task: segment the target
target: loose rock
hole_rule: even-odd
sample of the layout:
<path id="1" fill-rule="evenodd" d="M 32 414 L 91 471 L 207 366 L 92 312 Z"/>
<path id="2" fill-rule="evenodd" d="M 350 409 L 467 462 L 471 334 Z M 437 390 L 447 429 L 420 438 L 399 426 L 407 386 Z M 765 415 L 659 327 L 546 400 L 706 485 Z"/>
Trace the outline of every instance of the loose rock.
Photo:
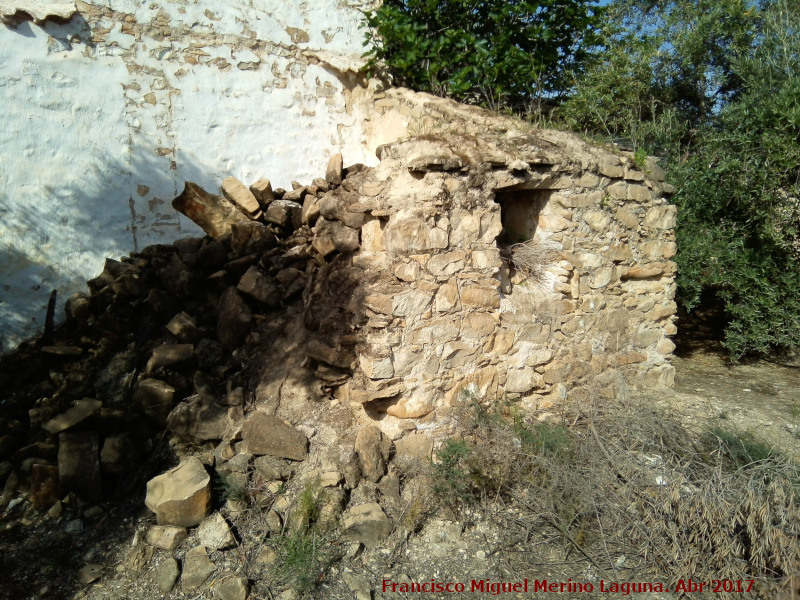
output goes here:
<path id="1" fill-rule="evenodd" d="M 172 589 L 180 573 L 180 569 L 177 561 L 173 557 L 168 557 L 161 562 L 156 568 L 154 572 L 154 579 L 160 591 L 165 594 L 169 593 Z"/>
<path id="2" fill-rule="evenodd" d="M 200 587 L 212 573 L 216 570 L 216 566 L 208 557 L 206 550 L 203 546 L 198 546 L 188 551 L 184 559 L 183 570 L 181 576 L 181 587 L 187 591 L 193 591 Z"/>
<path id="3" fill-rule="evenodd" d="M 147 485 L 147 494 L 145 502 L 148 508 L 155 513 L 159 525 L 172 525 L 180 527 L 193 527 L 199 524 L 208 514 L 211 495 L 210 488 L 210 477 L 200 461 L 193 456 L 183 460 L 178 466 L 151 480 Z"/>
<path id="4" fill-rule="evenodd" d="M 235 540 L 228 524 L 220 513 L 216 513 L 205 519 L 199 526 L 197 531 L 198 539 L 203 546 L 212 550 L 221 550 L 235 545 Z"/>
<path id="5" fill-rule="evenodd" d="M 352 508 L 342 522 L 342 537 L 347 540 L 360 542 L 367 546 L 376 546 L 391 533 L 392 525 L 378 503 L 367 503 Z"/>
<path id="6" fill-rule="evenodd" d="M 259 455 L 268 455 L 273 457 L 284 458 L 301 461 L 306 458 L 308 440 L 304 434 L 272 415 L 257 411 L 250 416 L 245 422 L 242 431 L 242 438 L 246 445 L 248 452 Z"/>

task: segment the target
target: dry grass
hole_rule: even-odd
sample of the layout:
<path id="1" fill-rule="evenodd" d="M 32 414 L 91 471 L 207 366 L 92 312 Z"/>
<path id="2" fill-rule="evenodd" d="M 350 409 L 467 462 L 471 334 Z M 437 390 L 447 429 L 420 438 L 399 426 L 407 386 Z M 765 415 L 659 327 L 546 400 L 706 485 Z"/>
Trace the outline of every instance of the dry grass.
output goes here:
<path id="1" fill-rule="evenodd" d="M 547 275 L 547 268 L 557 261 L 559 257 L 559 245 L 546 241 L 536 239 L 510 245 L 506 250 L 510 263 L 518 273 L 526 280 L 537 285 L 545 283 Z"/>
<path id="2" fill-rule="evenodd" d="M 749 597 L 795 597 L 800 574 L 800 469 L 774 450 L 766 459 L 748 462 L 715 434 L 699 438 L 684 429 L 677 420 L 644 402 L 615 400 L 607 405 L 592 405 L 566 410 L 557 423 L 522 419 L 511 403 L 500 403 L 489 409 L 476 405 L 475 413 L 461 416 L 468 436 L 443 445 L 436 468 L 439 495 L 451 504 L 469 502 L 487 507 L 493 518 L 504 523 L 510 536 L 502 550 L 509 558 L 509 569 L 521 573 L 552 564 L 554 544 L 563 552 L 563 561 L 578 561 L 588 571 L 608 581 L 660 581 L 672 589 L 679 580 L 714 581 L 755 580 Z M 703 593 L 691 597 L 742 598 L 742 593 L 712 592 L 706 587 Z"/>

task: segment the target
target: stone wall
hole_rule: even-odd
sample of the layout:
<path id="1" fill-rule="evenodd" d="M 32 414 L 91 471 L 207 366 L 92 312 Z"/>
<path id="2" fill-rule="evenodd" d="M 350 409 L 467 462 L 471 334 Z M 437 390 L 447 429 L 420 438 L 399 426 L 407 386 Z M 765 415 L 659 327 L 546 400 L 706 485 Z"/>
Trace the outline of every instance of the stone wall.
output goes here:
<path id="1" fill-rule="evenodd" d="M 306 325 L 319 333 L 308 354 L 323 367 L 319 378 L 331 381 L 330 369 L 352 372 L 352 379 L 337 382 L 337 398 L 364 403 L 368 413 L 415 419 L 449 407 L 466 398 L 521 397 L 525 408 L 540 408 L 569 398 L 614 397 L 621 385 L 650 389 L 672 385 L 674 369 L 668 362 L 674 346 L 668 337 L 675 333 L 674 233 L 675 209 L 665 198 L 672 190 L 655 160 L 637 166 L 631 156 L 591 147 L 573 135 L 543 130 L 519 137 L 481 137 L 446 134 L 425 135 L 379 148 L 380 165 L 348 176 L 341 186 L 318 197 L 306 196 L 302 218 L 313 228 L 313 248 L 326 261 L 316 274 L 315 292 L 307 295 L 308 312 L 315 315 L 321 298 L 335 298 L 324 316 L 306 319 Z"/>
<path id="2" fill-rule="evenodd" d="M 0 103 L 3 107 L 3 126 L 0 132 L 0 279 L 0 352 L 41 330 L 50 291 L 57 288 L 62 301 L 101 271 L 106 256 L 117 257 L 155 243 L 169 242 L 200 231 L 188 220 L 179 216 L 168 204 L 188 179 L 211 189 L 229 174 L 252 183 L 258 173 L 273 172 L 275 187 L 289 188 L 291 179 L 308 179 L 323 169 L 329 156 L 341 151 L 349 162 L 376 161 L 363 142 L 363 99 L 369 92 L 357 73 L 363 62 L 358 10 L 369 3 L 365 0 L 248 1 L 110 0 L 77 1 L 3 0 L 0 4 Z"/>

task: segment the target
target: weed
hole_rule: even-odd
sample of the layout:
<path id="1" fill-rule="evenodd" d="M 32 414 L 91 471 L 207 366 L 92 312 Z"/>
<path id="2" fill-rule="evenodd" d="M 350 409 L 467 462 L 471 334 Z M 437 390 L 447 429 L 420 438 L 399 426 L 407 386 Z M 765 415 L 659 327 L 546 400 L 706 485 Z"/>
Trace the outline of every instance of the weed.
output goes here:
<path id="1" fill-rule="evenodd" d="M 278 538 L 278 558 L 277 569 L 280 576 L 292 583 L 297 591 L 305 591 L 311 589 L 316 583 L 320 569 L 320 540 L 314 531 L 298 531 Z"/>
<path id="2" fill-rule="evenodd" d="M 247 502 L 249 498 L 246 484 L 244 484 L 233 474 L 226 476 L 214 470 L 213 481 L 213 487 L 216 493 L 217 498 L 219 498 L 222 504 L 228 500 L 240 502 L 242 501 Z"/>
<path id="3" fill-rule="evenodd" d="M 315 523 L 319 516 L 320 512 L 320 499 L 321 487 L 319 479 L 317 478 L 306 484 L 298 498 L 296 509 L 298 512 L 298 518 L 303 522 L 311 524 Z"/>
<path id="4" fill-rule="evenodd" d="M 647 162 L 648 154 L 644 149 L 640 147 L 635 151 L 634 155 L 634 159 L 635 163 L 639 169 L 643 171 L 648 172 L 647 166 Z"/>
<path id="5" fill-rule="evenodd" d="M 559 258 L 559 248 L 555 243 L 539 240 L 530 240 L 530 241 L 514 244 L 510 246 L 505 250 L 508 260 L 517 272 L 533 284 L 542 285 L 547 281 L 547 268 L 553 264 Z"/>
<path id="6" fill-rule="evenodd" d="M 472 490 L 473 486 L 467 465 L 467 461 L 471 453 L 471 449 L 465 441 L 456 439 L 451 439 L 444 442 L 437 455 L 439 462 L 434 464 L 435 482 L 434 491 L 442 497 L 456 504 L 473 499 Z"/>
<path id="7" fill-rule="evenodd" d="M 753 464 L 778 457 L 780 453 L 773 447 L 759 440 L 750 432 L 740 432 L 713 425 L 707 432 L 707 441 L 718 446 L 725 458 L 732 463 L 734 468 L 747 467 Z"/>
<path id="8" fill-rule="evenodd" d="M 732 432 L 717 426 L 700 440 L 671 417 L 647 404 L 617 398 L 607 406 L 591 403 L 556 423 L 525 420 L 515 405 L 499 399 L 494 403 L 461 402 L 464 438 L 445 441 L 431 472 L 438 498 L 451 506 L 483 500 L 479 506 L 505 525 L 510 537 L 522 540 L 516 548 L 520 571 L 547 560 L 530 549 L 539 544 L 553 548 L 552 540 L 559 540 L 568 555 L 582 556 L 602 576 L 611 577 L 621 564 L 636 564 L 636 575 L 675 583 L 689 572 L 698 578 L 739 580 L 757 579 L 767 597 L 783 583 L 799 575 L 800 557 L 800 472 L 783 454 L 747 433 Z M 721 593 L 720 598 L 735 598 L 734 594 Z M 707 451 L 712 441 L 717 452 Z"/>
<path id="9" fill-rule="evenodd" d="M 571 440 L 567 428 L 562 424 L 553 424 L 546 422 L 537 423 L 532 427 L 527 426 L 519 420 L 516 420 L 514 426 L 515 431 L 521 442 L 523 450 L 534 453 L 551 456 L 569 451 Z"/>

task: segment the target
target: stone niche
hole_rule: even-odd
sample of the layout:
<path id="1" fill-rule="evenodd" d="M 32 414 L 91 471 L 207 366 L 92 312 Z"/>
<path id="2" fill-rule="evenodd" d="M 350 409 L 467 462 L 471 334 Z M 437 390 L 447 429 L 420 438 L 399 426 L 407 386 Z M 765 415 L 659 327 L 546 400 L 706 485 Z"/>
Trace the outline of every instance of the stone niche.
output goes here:
<path id="1" fill-rule="evenodd" d="M 357 172 L 319 201 L 322 217 L 311 225 L 317 240 L 342 227 L 359 230 L 359 249 L 336 258 L 360 272 L 355 333 L 347 337 L 354 351 L 350 378 L 335 390 L 339 399 L 363 402 L 368 413 L 415 419 L 469 399 L 518 398 L 530 411 L 565 401 L 615 397 L 622 388 L 651 389 L 674 385 L 670 336 L 675 333 L 675 207 L 665 199 L 672 191 L 655 160 L 638 166 L 630 156 L 593 147 L 573 135 L 547 130 L 519 137 L 481 137 L 446 134 L 423 136 L 379 147 L 380 165 Z M 320 343 L 339 348 L 339 340 L 324 339 Z"/>

